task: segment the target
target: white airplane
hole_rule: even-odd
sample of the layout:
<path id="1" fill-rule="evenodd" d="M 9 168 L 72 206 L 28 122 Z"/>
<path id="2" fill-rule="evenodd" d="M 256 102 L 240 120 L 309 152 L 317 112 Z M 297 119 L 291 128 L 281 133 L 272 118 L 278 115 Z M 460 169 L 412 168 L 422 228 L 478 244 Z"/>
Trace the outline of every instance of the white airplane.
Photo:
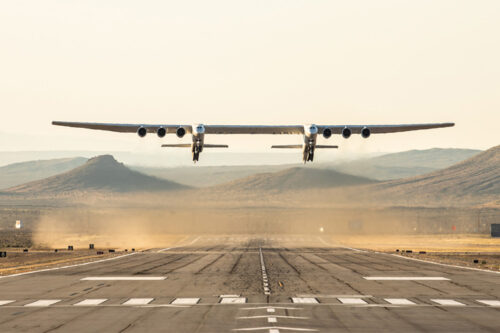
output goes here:
<path id="1" fill-rule="evenodd" d="M 199 160 L 199 154 L 206 148 L 228 148 L 227 145 L 208 144 L 204 143 L 205 134 L 294 134 L 303 135 L 304 143 L 300 145 L 274 145 L 270 148 L 296 149 L 302 149 L 304 162 L 313 161 L 316 148 L 339 148 L 335 145 L 316 145 L 317 136 L 321 135 L 327 139 L 336 133 L 346 139 L 353 134 L 360 134 L 363 138 L 367 138 L 372 134 L 392 133 L 454 126 L 454 123 L 413 124 L 395 125 L 317 125 L 313 124 L 305 125 L 205 125 L 201 124 L 191 125 L 170 125 L 158 124 L 154 125 L 136 124 L 119 124 L 53 121 L 52 125 L 129 133 L 136 133 L 142 138 L 148 133 L 155 133 L 162 139 L 166 134 L 175 133 L 180 139 L 189 133 L 192 137 L 192 144 L 165 144 L 161 147 L 180 147 L 191 148 L 194 163 Z"/>

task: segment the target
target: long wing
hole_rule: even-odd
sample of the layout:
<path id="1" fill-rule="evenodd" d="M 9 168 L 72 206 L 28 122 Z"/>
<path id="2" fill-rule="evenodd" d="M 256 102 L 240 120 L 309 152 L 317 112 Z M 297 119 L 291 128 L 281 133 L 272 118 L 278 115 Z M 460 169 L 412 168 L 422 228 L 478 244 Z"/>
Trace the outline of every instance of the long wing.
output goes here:
<path id="1" fill-rule="evenodd" d="M 304 134 L 304 129 L 303 125 L 237 125 L 205 125 L 205 133 L 210 134 Z"/>
<path id="2" fill-rule="evenodd" d="M 75 122 L 71 122 L 53 121 L 52 123 L 53 125 L 69 127 L 81 128 L 99 130 L 118 132 L 127 133 L 134 133 L 138 131 L 138 129 L 142 127 L 146 129 L 148 133 L 156 133 L 159 128 L 164 128 L 166 131 L 166 133 L 175 133 L 178 128 L 182 127 L 186 129 L 186 132 L 191 133 L 192 129 L 191 125 L 167 125 L 157 124 L 153 125 L 139 124 L 123 124 L 101 123 Z"/>
<path id="3" fill-rule="evenodd" d="M 319 132 L 322 133 L 324 129 L 328 128 L 332 130 L 332 134 L 341 134 L 343 129 L 347 127 L 351 130 L 353 134 L 360 134 L 363 128 L 368 128 L 372 134 L 377 134 L 390 133 L 411 131 L 418 130 L 440 128 L 449 127 L 453 127 L 455 123 L 432 123 L 428 124 L 412 124 L 390 125 L 324 125 L 318 126 Z"/>
<path id="4" fill-rule="evenodd" d="M 304 125 L 205 125 L 205 134 L 304 134 Z M 184 127 L 187 133 L 192 133 L 192 126 L 188 125 L 156 124 L 152 125 L 142 124 L 123 124 L 101 123 L 75 122 L 71 122 L 53 121 L 52 125 L 71 127 L 129 133 L 135 133 L 141 127 L 146 128 L 147 132 L 152 133 L 156 133 L 159 128 L 164 128 L 167 133 L 175 133 L 179 127 Z M 360 134 L 363 128 L 368 128 L 372 134 L 401 132 L 417 130 L 450 127 L 454 126 L 454 123 L 435 123 L 431 124 L 413 124 L 391 125 L 319 125 L 318 128 L 321 134 L 323 130 L 328 128 L 332 130 L 332 134 L 341 134 L 343 129 L 347 127 L 350 128 L 353 134 Z"/>

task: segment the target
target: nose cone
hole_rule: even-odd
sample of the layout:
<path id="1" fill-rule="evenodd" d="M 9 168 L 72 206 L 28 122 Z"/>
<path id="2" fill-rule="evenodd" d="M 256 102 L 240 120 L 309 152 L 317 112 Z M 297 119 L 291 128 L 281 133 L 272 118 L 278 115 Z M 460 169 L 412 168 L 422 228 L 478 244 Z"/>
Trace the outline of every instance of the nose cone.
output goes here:
<path id="1" fill-rule="evenodd" d="M 205 128 L 202 124 L 198 124 L 198 125 L 193 126 L 193 133 L 196 134 L 204 134 L 205 132 Z"/>
<path id="2" fill-rule="evenodd" d="M 306 125 L 305 128 L 305 132 L 310 135 L 313 135 L 318 134 L 318 130 L 319 131 L 317 126 L 313 124 L 309 125 Z"/>

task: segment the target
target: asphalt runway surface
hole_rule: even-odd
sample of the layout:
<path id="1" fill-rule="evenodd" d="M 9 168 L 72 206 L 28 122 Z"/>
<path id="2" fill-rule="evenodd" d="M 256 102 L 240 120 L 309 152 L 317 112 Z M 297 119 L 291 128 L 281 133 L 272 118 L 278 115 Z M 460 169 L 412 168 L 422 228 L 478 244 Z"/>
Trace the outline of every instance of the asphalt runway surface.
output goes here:
<path id="1" fill-rule="evenodd" d="M 152 249 L 90 264 L 0 278 L 0 332 L 304 332 L 500 332 L 500 274 L 410 260 L 397 255 L 384 254 L 336 246 L 317 236 L 194 236 L 185 240 L 184 246 L 162 249 Z"/>

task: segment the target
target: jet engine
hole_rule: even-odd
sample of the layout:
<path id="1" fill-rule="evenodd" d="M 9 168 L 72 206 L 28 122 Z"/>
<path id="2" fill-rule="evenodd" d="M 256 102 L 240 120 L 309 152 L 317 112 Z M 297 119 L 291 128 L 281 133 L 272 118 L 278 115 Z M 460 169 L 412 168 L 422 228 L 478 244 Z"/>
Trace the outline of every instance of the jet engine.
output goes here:
<path id="1" fill-rule="evenodd" d="M 350 137 L 352 133 L 352 130 L 350 128 L 346 127 L 342 130 L 342 137 L 346 139 Z"/>
<path id="2" fill-rule="evenodd" d="M 326 139 L 330 138 L 332 134 L 332 130 L 329 128 L 325 128 L 323 131 L 323 137 Z"/>
<path id="3" fill-rule="evenodd" d="M 141 137 L 145 137 L 147 133 L 147 129 L 144 127 L 140 127 L 137 131 L 138 136 Z"/>
<path id="4" fill-rule="evenodd" d="M 186 130 L 182 127 L 178 127 L 180 128 L 177 128 L 176 133 L 177 137 L 181 138 L 186 134 Z"/>
<path id="5" fill-rule="evenodd" d="M 158 137 L 163 138 L 166 134 L 166 129 L 162 127 L 160 127 L 159 129 L 158 127 L 157 133 Z"/>
<path id="6" fill-rule="evenodd" d="M 365 127 L 361 130 L 361 136 L 366 139 L 367 138 L 371 135 L 371 132 L 369 128 Z"/>

